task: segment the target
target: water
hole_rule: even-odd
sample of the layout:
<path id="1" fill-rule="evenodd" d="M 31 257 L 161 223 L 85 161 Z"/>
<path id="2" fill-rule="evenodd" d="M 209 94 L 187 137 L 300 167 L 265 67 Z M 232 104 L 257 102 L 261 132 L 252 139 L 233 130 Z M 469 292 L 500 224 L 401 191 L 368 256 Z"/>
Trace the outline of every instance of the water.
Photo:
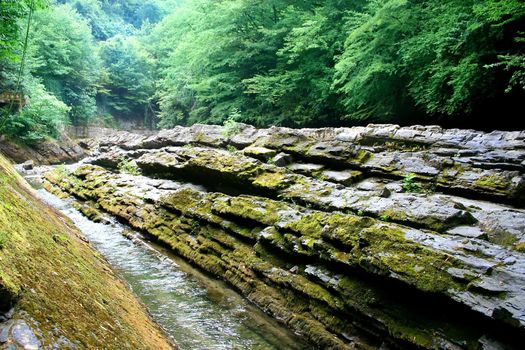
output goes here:
<path id="1" fill-rule="evenodd" d="M 69 217 L 113 267 L 120 276 L 131 285 L 132 289 L 148 308 L 154 320 L 174 339 L 181 349 L 193 350 L 252 349 L 256 350 L 277 349 L 281 350 L 310 349 L 299 338 L 249 303 L 220 281 L 209 278 L 165 250 L 135 233 L 133 241 L 124 237 L 121 232 L 130 229 L 111 219 L 111 225 L 106 225 L 92 222 L 71 206 L 70 202 L 62 200 L 42 189 L 37 190 L 42 199 Z"/>

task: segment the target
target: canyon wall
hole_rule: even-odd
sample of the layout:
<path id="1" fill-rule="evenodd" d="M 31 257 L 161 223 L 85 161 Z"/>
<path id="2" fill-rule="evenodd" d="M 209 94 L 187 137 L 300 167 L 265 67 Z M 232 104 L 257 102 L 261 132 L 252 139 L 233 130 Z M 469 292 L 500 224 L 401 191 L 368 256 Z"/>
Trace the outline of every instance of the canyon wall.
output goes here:
<path id="1" fill-rule="evenodd" d="M 59 168 L 46 175 L 46 189 L 56 194 L 78 198 L 85 214 L 96 219 L 102 209 L 161 242 L 194 265 L 232 285 L 249 300 L 318 347 L 329 349 L 499 349 L 518 349 L 525 330 L 525 132 L 478 132 L 471 130 L 447 130 L 436 127 L 377 125 L 351 128 L 299 129 L 276 128 L 260 129 L 240 124 L 225 127 L 200 125 L 164 130 L 154 135 L 139 135 L 119 131 L 98 140 L 84 141 L 93 153 L 83 164 Z"/>

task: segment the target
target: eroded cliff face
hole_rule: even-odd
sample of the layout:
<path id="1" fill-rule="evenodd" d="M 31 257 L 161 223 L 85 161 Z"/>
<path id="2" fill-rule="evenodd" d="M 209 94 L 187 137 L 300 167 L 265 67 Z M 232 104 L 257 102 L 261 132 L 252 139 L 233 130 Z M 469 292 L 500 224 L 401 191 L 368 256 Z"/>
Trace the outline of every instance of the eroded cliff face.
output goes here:
<path id="1" fill-rule="evenodd" d="M 101 209 L 158 239 L 193 264 L 231 284 L 254 303 L 321 348 L 341 349 L 362 348 L 387 348 L 468 349 L 517 348 L 525 333 L 525 211 L 525 132 L 495 132 L 488 134 L 467 130 L 444 130 L 437 127 L 403 127 L 384 125 L 352 128 L 295 130 L 283 128 L 259 130 L 243 124 L 233 128 L 199 125 L 163 131 L 149 137 L 120 132 L 99 142 L 91 142 L 95 154 L 84 164 L 47 173 L 47 190 L 62 195 L 72 195 L 81 201 L 85 214 L 94 218 Z"/>
<path id="2" fill-rule="evenodd" d="M 40 201 L 27 183 L 18 175 L 4 158 L 0 155 L 0 349 L 173 349 L 172 345 L 148 316 L 144 307 L 137 300 L 126 285 L 116 277 L 104 259 L 92 249 L 72 223 L 62 215 Z"/>
<path id="3" fill-rule="evenodd" d="M 77 161 L 86 156 L 85 151 L 73 140 L 64 132 L 60 136 L 58 140 L 47 140 L 29 146 L 21 144 L 11 140 L 5 139 L 4 135 L 0 135 L 0 154 L 6 157 L 10 160 L 16 163 L 23 163 L 27 161 L 36 164 L 52 164 L 71 163 Z"/>

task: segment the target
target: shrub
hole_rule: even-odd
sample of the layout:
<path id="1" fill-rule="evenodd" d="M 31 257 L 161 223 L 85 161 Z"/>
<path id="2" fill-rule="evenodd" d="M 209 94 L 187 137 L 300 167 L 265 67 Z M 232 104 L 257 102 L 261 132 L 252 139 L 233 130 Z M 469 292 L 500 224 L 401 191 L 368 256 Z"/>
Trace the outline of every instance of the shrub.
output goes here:
<path id="1" fill-rule="evenodd" d="M 409 173 L 404 177 L 402 187 L 403 191 L 406 192 L 418 193 L 421 192 L 421 184 L 415 181 L 416 175 L 413 173 Z"/>
<path id="2" fill-rule="evenodd" d="M 234 110 L 230 115 L 228 119 L 224 121 L 223 127 L 222 134 L 225 138 L 230 138 L 233 136 L 237 135 L 241 130 L 239 125 L 236 120 L 236 119 L 240 117 L 240 113 L 238 110 Z"/>
<path id="3" fill-rule="evenodd" d="M 139 168 L 135 162 L 126 158 L 122 157 L 118 165 L 118 170 L 122 173 L 126 173 L 132 175 L 140 175 L 141 173 Z"/>

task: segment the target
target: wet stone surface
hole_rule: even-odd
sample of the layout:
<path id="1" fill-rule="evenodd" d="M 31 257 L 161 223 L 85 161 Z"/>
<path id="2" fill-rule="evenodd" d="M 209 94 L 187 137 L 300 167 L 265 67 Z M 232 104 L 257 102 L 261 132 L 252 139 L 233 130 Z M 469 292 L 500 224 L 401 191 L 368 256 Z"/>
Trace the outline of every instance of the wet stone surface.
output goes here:
<path id="1" fill-rule="evenodd" d="M 37 350 L 41 349 L 41 344 L 33 330 L 24 320 L 18 319 L 12 319 L 0 324 L 0 349 L 11 350 Z"/>

